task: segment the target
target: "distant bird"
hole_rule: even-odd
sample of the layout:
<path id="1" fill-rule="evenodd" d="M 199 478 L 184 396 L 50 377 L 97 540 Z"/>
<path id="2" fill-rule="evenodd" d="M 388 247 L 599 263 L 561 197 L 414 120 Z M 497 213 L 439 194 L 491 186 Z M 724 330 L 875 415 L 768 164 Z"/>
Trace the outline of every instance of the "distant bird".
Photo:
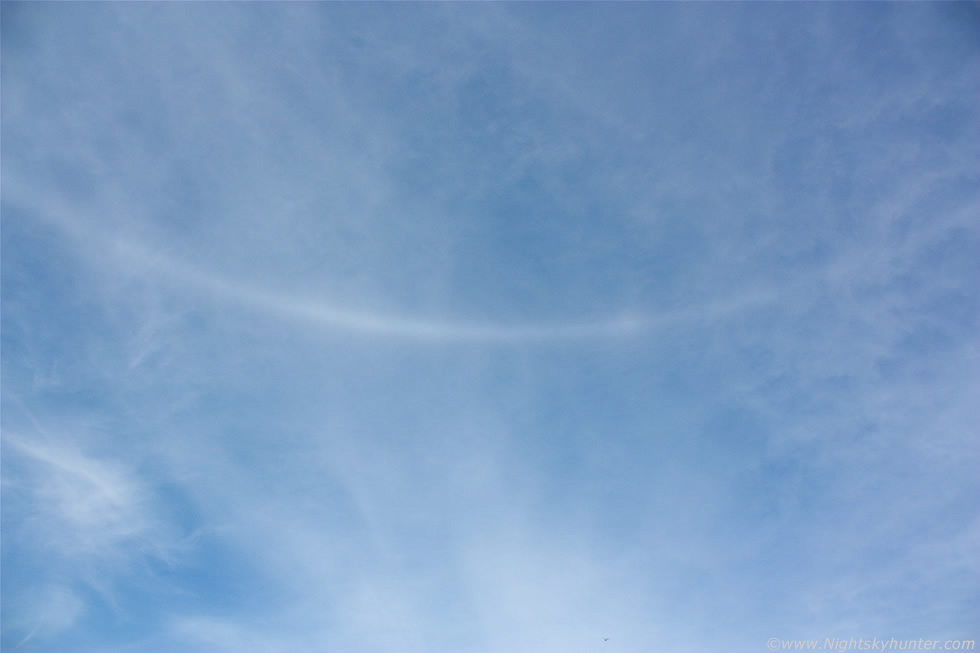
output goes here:
<path id="1" fill-rule="evenodd" d="M 607 637 L 603 639 L 603 641 L 607 641 L 610 639 Z"/>

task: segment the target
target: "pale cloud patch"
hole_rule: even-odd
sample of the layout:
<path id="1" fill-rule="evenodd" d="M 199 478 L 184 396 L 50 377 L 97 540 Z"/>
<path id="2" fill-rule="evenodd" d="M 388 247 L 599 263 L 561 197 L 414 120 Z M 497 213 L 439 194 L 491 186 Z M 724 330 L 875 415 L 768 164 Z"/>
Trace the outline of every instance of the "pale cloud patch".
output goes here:
<path id="1" fill-rule="evenodd" d="M 85 612 L 85 604 L 78 594 L 64 586 L 52 585 L 45 586 L 41 585 L 18 596 L 15 606 L 4 610 L 13 614 L 5 617 L 5 628 L 11 628 L 16 631 L 27 631 L 15 648 L 19 648 L 34 640 L 43 641 L 72 628 Z"/>
<path id="2" fill-rule="evenodd" d="M 75 625 L 86 610 L 86 601 L 95 600 L 117 612 L 129 609 L 119 601 L 119 582 L 153 582 L 154 564 L 162 570 L 173 566 L 191 541 L 183 538 L 160 510 L 157 498 L 132 465 L 106 453 L 94 454 L 79 442 L 39 434 L 3 433 L 4 494 L 4 547 L 17 555 L 23 566 L 16 574 L 34 574 L 30 587 L 37 587 L 58 578 L 86 591 L 82 593 L 57 584 L 45 591 L 5 592 L 5 600 L 28 606 L 25 610 L 14 609 L 8 626 L 35 635 L 53 636 Z"/>

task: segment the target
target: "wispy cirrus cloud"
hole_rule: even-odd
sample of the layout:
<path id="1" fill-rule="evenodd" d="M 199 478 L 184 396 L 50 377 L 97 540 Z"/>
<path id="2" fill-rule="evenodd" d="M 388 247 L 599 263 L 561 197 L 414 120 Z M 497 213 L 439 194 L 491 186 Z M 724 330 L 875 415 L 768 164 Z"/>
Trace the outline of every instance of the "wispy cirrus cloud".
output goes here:
<path id="1" fill-rule="evenodd" d="M 15 647 L 20 649 L 36 637 L 41 640 L 54 636 L 73 627 L 84 612 L 85 603 L 72 591 L 62 586 L 38 584 L 35 588 L 17 597 L 16 607 L 7 609 L 8 614 L 13 613 L 12 617 L 5 619 L 8 629 L 12 627 L 22 638 Z"/>
<path id="2" fill-rule="evenodd" d="M 11 472 L 9 488 L 27 492 L 34 510 L 29 519 L 29 529 L 38 531 L 35 538 L 66 558 L 98 561 L 118 557 L 126 547 L 134 546 L 138 549 L 148 546 L 158 555 L 162 553 L 151 536 L 158 528 L 149 512 L 148 496 L 138 480 L 123 468 L 81 454 L 69 445 L 33 441 L 14 434 L 5 434 L 4 439 L 9 455 L 20 460 L 18 472 Z"/>
<path id="3" fill-rule="evenodd" d="M 127 463 L 113 460 L 111 456 L 92 456 L 79 449 L 78 438 L 55 438 L 45 433 L 21 434 L 5 428 L 3 436 L 3 459 L 5 546 L 7 554 L 25 561 L 24 565 L 5 574 L 15 589 L 5 591 L 5 632 L 19 638 L 18 648 L 35 639 L 43 643 L 73 627 L 85 611 L 86 596 L 98 596 L 109 605 L 116 606 L 120 600 L 120 584 L 153 575 L 152 565 L 174 565 L 182 548 L 182 538 L 162 511 L 154 494 Z"/>

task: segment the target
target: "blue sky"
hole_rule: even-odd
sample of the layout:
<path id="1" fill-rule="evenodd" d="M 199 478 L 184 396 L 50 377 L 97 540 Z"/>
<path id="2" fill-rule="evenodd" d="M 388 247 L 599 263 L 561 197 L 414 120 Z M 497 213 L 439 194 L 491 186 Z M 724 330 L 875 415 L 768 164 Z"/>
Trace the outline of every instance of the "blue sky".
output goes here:
<path id="1" fill-rule="evenodd" d="M 769 637 L 976 638 L 980 597 L 978 338 L 980 331 L 980 105 L 980 11 L 971 4 L 532 4 L 4 3 L 2 17 L 2 647 L 23 652 L 646 652 L 761 651 Z"/>

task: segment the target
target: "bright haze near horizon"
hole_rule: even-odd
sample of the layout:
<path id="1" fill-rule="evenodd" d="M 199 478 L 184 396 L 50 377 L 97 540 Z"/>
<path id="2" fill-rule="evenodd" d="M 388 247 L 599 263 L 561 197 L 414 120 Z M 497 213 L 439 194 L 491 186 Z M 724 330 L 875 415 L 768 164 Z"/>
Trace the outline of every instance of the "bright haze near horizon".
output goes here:
<path id="1" fill-rule="evenodd" d="M 975 4 L 526 4 L 2 3 L 2 650 L 62 653 L 418 653 L 759 652 L 770 638 L 977 638 L 980 601 L 978 334 L 980 330 L 980 11 Z"/>

